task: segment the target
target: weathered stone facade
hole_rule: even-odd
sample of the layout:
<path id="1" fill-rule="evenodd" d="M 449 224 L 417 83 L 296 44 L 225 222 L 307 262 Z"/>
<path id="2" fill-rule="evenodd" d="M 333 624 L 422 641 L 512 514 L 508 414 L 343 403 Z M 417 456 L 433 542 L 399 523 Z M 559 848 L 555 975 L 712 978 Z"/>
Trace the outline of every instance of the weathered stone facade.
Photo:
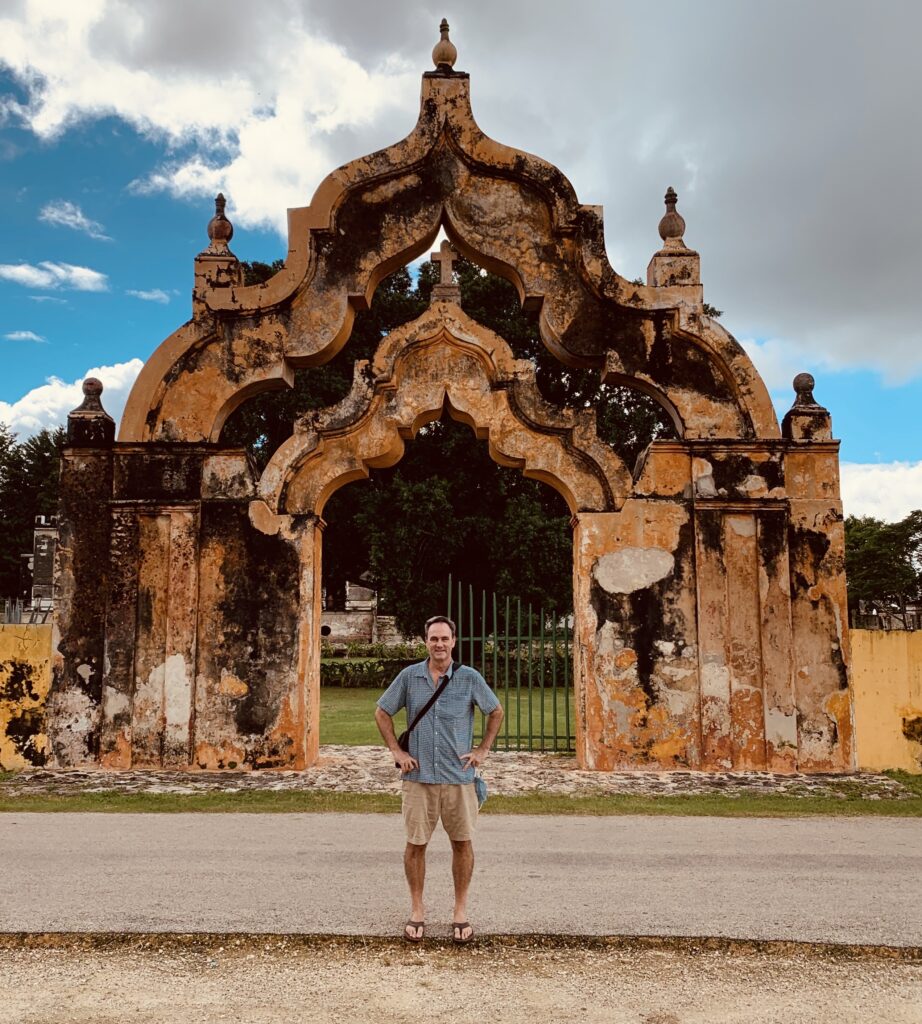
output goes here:
<path id="1" fill-rule="evenodd" d="M 196 260 L 192 318 L 155 350 L 132 391 L 116 443 L 97 409 L 75 411 L 63 467 L 58 640 L 48 728 L 57 765 L 296 768 L 314 763 L 318 748 L 320 565 L 324 504 L 336 489 L 400 460 L 406 440 L 444 411 L 474 429 L 497 461 L 557 488 L 573 512 L 578 758 L 582 767 L 608 770 L 627 767 L 830 771 L 854 766 L 838 454 L 827 412 L 813 402 L 809 379 L 797 379 L 798 399 L 780 430 L 767 390 L 743 348 L 704 310 L 698 254 L 686 246 L 672 190 L 645 286 L 620 278 L 606 258 L 600 209 L 579 203 L 569 182 L 555 166 L 484 137 L 471 114 L 468 80 L 440 50 L 437 70 L 423 75 L 420 121 L 405 141 L 339 168 L 321 184 L 309 206 L 289 211 L 289 250 L 284 268 L 265 284 L 244 288 L 220 196 L 208 247 Z M 321 365 L 347 344 L 354 319 L 386 274 L 429 251 L 441 227 L 466 258 L 510 280 L 538 321 L 544 343 L 565 365 L 595 367 L 603 379 L 642 389 L 668 411 L 680 440 L 654 442 L 633 472 L 596 436 L 594 413 L 549 407 L 535 386 L 532 364 L 515 360 L 506 342 L 466 316 L 447 272 L 427 313 L 384 338 L 371 364 L 357 364 L 352 392 L 338 405 L 300 422 L 257 479 L 243 452 L 221 445 L 221 428 L 238 405 L 261 390 L 290 386 L 295 368 Z"/>

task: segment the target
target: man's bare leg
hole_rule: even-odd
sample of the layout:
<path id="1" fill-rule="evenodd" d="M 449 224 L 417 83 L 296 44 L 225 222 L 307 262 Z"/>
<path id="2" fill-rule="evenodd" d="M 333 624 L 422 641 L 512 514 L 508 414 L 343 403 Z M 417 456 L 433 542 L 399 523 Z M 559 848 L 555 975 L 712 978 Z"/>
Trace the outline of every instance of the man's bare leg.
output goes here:
<path id="1" fill-rule="evenodd" d="M 423 899 L 425 876 L 425 869 L 426 845 L 406 843 L 404 859 L 405 873 L 411 897 L 411 906 L 410 921 L 423 922 L 425 918 Z M 421 927 L 415 929 L 408 926 L 406 932 L 408 937 L 414 939 L 422 938 L 423 928 Z"/>
<path id="2" fill-rule="evenodd" d="M 467 922 L 467 899 L 474 866 L 474 854 L 472 841 L 451 840 L 452 850 L 452 868 L 455 896 L 453 923 Z M 471 937 L 473 929 L 469 925 L 459 933 L 455 933 L 455 937 L 461 941 L 465 941 Z"/>

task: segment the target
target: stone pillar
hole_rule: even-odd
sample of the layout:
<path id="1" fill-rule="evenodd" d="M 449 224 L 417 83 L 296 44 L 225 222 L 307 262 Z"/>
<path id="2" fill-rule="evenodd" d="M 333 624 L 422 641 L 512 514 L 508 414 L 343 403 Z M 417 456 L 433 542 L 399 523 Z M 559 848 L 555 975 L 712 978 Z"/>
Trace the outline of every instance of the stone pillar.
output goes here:
<path id="1" fill-rule="evenodd" d="M 68 416 L 68 444 L 62 456 L 60 485 L 59 536 L 56 558 L 58 601 L 55 609 L 52 647 L 54 654 L 52 686 L 48 704 L 48 731 L 55 764 L 61 768 L 94 763 L 98 756 L 104 649 L 105 613 L 108 595 L 109 511 L 112 483 L 112 451 L 115 423 L 103 410 L 100 400 L 103 387 L 100 381 L 90 377 L 83 384 L 84 402 Z"/>
<path id="2" fill-rule="evenodd" d="M 109 596 L 105 625 L 105 662 L 100 749 L 100 763 L 112 768 L 130 768 L 132 764 L 132 708 L 135 684 L 135 662 L 137 631 L 137 607 L 140 549 L 137 508 L 133 505 L 118 504 L 113 507 L 111 515 L 110 545 L 108 554 L 109 574 Z"/>
<path id="3" fill-rule="evenodd" d="M 765 741 L 765 770 L 789 773 L 797 769 L 797 717 L 793 683 L 792 652 L 792 624 L 787 512 L 783 509 L 763 509 L 758 514 L 758 586 L 760 617 L 760 632 L 763 685 Z"/>
<path id="4" fill-rule="evenodd" d="M 577 757 L 582 768 L 608 770 L 644 765 L 661 768 L 694 767 L 699 761 L 699 711 L 694 580 L 694 554 L 688 505 L 683 502 L 629 499 L 619 513 L 578 513 L 574 533 L 575 678 L 577 702 Z"/>
<path id="5" fill-rule="evenodd" d="M 316 756 L 319 710 L 319 685 L 309 694 L 310 679 L 319 680 L 319 521 L 313 516 L 274 515 L 262 502 L 214 501 L 202 501 L 197 627 L 198 642 L 195 674 L 194 765 L 203 768 L 303 768 Z"/>
<path id="6" fill-rule="evenodd" d="M 131 711 L 131 762 L 133 766 L 187 767 L 191 762 L 191 739 L 198 595 L 198 507 L 197 504 L 137 509 L 137 591 L 126 616 L 137 609 L 137 628 L 135 633 Z"/>
<path id="7" fill-rule="evenodd" d="M 798 766 L 803 771 L 848 770 L 855 768 L 853 713 L 848 671 L 849 651 L 843 510 L 839 496 L 838 443 L 832 439 L 831 416 L 813 397 L 814 379 L 808 374 L 800 374 L 794 379 L 795 403 L 783 420 L 782 431 L 790 446 L 786 455 L 786 478 L 790 504 L 790 577 L 792 608 L 794 682 L 798 721 Z"/>

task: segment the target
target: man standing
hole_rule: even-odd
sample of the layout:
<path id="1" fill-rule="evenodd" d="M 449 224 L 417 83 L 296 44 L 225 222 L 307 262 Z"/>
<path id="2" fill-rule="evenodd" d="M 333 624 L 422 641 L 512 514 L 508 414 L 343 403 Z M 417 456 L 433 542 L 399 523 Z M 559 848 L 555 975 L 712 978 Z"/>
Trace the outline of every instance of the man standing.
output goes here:
<path id="1" fill-rule="evenodd" d="M 405 940 L 418 943 L 424 937 L 425 919 L 423 899 L 426 847 L 440 818 L 452 845 L 452 869 L 455 897 L 452 931 L 453 942 L 464 945 L 473 938 L 473 929 L 466 919 L 467 896 L 474 865 L 473 838 L 478 811 L 474 780 L 477 768 L 485 761 L 505 715 L 498 700 L 482 676 L 471 667 L 452 664 L 452 652 L 456 642 L 456 624 L 442 615 L 427 620 L 424 633 L 429 658 L 401 671 L 376 704 L 375 721 L 403 776 L 402 804 L 407 840 L 403 862 L 411 898 L 411 913 L 403 931 Z M 446 688 L 410 734 L 410 753 L 399 748 L 392 717 L 405 706 L 409 725 L 441 685 Z M 478 748 L 472 749 L 475 705 L 487 715 L 484 738 Z"/>

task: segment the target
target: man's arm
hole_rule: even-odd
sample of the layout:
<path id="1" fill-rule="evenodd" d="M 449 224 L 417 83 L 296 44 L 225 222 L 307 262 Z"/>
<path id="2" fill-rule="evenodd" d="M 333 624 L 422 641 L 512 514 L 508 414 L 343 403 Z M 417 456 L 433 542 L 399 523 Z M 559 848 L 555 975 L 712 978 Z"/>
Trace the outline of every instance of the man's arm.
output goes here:
<path id="1" fill-rule="evenodd" d="M 486 759 L 498 733 L 504 718 L 504 712 L 502 706 L 498 706 L 487 716 L 484 734 L 481 744 L 474 750 L 462 756 L 465 768 L 480 766 Z"/>
<path id="2" fill-rule="evenodd" d="M 385 743 L 394 756 L 395 762 L 403 774 L 418 768 L 418 762 L 405 751 L 401 749 L 397 741 L 392 717 L 380 707 L 375 708 L 375 721 Z"/>

